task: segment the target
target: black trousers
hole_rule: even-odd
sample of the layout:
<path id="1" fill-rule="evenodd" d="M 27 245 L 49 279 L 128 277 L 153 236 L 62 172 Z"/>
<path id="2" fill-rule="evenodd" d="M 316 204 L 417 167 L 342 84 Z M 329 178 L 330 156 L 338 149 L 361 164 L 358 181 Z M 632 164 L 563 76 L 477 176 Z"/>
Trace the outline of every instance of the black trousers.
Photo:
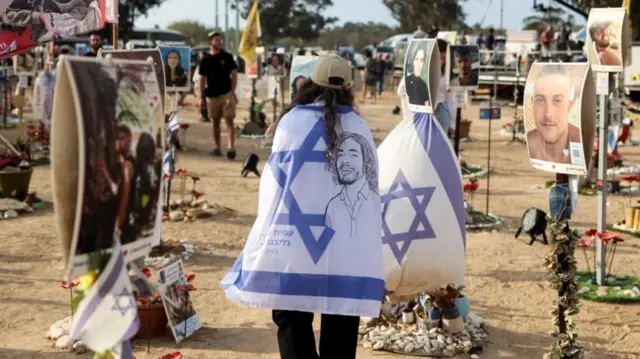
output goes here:
<path id="1" fill-rule="evenodd" d="M 322 314 L 319 350 L 318 356 L 313 329 L 313 313 L 295 311 L 273 310 L 272 315 L 273 321 L 278 327 L 277 336 L 281 359 L 356 359 L 357 340 L 360 317 Z"/>

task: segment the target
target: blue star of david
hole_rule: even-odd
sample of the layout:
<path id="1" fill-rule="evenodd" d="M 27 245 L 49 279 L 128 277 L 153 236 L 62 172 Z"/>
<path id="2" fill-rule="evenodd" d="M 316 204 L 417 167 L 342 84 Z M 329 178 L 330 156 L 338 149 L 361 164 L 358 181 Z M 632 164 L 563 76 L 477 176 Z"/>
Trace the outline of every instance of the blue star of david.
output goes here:
<path id="1" fill-rule="evenodd" d="M 119 311 L 122 316 L 126 315 L 127 312 L 131 309 L 136 309 L 135 304 L 131 293 L 126 290 L 128 289 L 124 288 L 120 294 L 113 294 L 115 300 L 114 304 L 111 310 L 115 310 Z M 122 306 L 120 303 L 121 299 L 126 301 L 126 305 Z"/>
<path id="2" fill-rule="evenodd" d="M 412 188 L 402 171 L 403 170 L 399 170 L 387 194 L 381 196 L 383 207 L 382 219 L 383 236 L 382 240 L 384 244 L 388 244 L 397 260 L 401 265 L 405 256 L 408 251 L 412 241 L 435 238 L 435 233 L 426 215 L 426 210 L 435 190 L 435 187 L 430 187 Z M 394 199 L 408 198 L 416 214 L 407 232 L 399 233 L 391 233 L 387 221 L 386 215 L 389 203 Z M 419 195 L 424 197 L 420 202 L 418 199 Z M 423 229 L 417 230 L 421 224 Z"/>
<path id="3" fill-rule="evenodd" d="M 319 120 L 311 130 L 298 150 L 274 152 L 268 161 L 277 182 L 282 189 L 281 200 L 289 212 L 285 214 L 275 214 L 271 224 L 295 226 L 314 263 L 318 262 L 326 250 L 335 232 L 332 228 L 325 226 L 325 214 L 307 214 L 303 213 L 291 190 L 291 186 L 305 163 L 326 163 L 326 152 L 313 150 L 320 139 L 327 141 L 323 121 Z M 320 237 L 317 241 L 311 230 L 312 226 L 323 228 Z M 286 174 L 281 168 L 280 164 L 290 163 L 290 167 Z"/>

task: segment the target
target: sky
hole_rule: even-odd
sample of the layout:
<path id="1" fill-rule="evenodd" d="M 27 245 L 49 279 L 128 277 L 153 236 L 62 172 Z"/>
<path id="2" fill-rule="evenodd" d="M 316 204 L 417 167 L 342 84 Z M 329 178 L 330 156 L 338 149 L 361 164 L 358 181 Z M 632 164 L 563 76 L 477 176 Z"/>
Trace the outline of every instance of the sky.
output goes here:
<path id="1" fill-rule="evenodd" d="M 216 24 L 215 5 L 217 1 L 219 14 L 218 23 L 221 28 L 225 29 L 225 19 L 224 12 L 226 0 L 167 0 L 164 4 L 150 11 L 147 17 L 143 17 L 137 20 L 135 26 L 141 28 L 151 28 L 157 25 L 161 28 L 166 28 L 171 22 L 190 19 L 198 21 L 212 27 Z M 484 16 L 483 26 L 500 27 L 500 13 L 501 1 L 503 4 L 503 27 L 509 30 L 521 29 L 523 19 L 533 13 L 533 0 L 468 0 L 463 4 L 467 17 L 466 23 L 470 25 L 481 22 Z M 334 6 L 328 9 L 325 14 L 339 18 L 339 24 L 347 22 L 366 22 L 371 21 L 384 23 L 392 26 L 398 24 L 392 17 L 390 12 L 383 4 L 382 0 L 333 0 Z M 236 26 L 236 13 L 229 9 L 229 29 Z M 538 2 L 546 5 L 550 0 L 538 0 Z M 240 28 L 244 26 L 244 21 L 240 17 Z M 581 21 L 581 16 L 575 15 L 576 20 Z M 229 0 L 230 5 L 234 0 Z M 185 6 L 188 2 L 191 6 Z"/>

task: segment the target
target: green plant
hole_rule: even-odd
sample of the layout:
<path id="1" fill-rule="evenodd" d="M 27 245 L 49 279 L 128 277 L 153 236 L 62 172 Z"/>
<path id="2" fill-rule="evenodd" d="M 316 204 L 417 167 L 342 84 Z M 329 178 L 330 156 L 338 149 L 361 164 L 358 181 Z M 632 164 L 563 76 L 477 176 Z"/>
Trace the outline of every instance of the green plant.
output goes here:
<path id="1" fill-rule="evenodd" d="M 544 357 L 550 359 L 581 359 L 584 355 L 583 349 L 576 344 L 577 334 L 574 322 L 572 317 L 579 312 L 579 300 L 577 293 L 579 288 L 575 278 L 577 269 L 577 263 L 575 259 L 575 249 L 580 236 L 576 233 L 570 231 L 567 220 L 555 221 L 548 217 L 551 250 L 545 257 L 545 266 L 549 272 L 549 279 L 552 288 L 558 291 L 558 301 L 552 312 L 553 316 L 554 329 L 552 335 L 557 339 L 550 351 Z"/>
<path id="2" fill-rule="evenodd" d="M 254 122 L 258 122 L 260 117 L 259 116 L 260 113 L 263 112 L 264 108 L 268 102 L 269 103 L 272 100 L 268 99 L 255 104 L 253 107 L 253 116 Z"/>

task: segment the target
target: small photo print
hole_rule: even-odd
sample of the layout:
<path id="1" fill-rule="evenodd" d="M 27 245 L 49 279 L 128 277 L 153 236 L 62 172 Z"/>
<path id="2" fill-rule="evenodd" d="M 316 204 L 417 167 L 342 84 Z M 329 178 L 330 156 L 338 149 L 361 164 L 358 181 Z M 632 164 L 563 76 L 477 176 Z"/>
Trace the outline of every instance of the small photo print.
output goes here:
<path id="1" fill-rule="evenodd" d="M 423 112 L 433 112 L 433 100 L 431 97 L 429 88 L 430 74 L 430 61 L 435 42 L 427 40 L 411 40 L 405 57 L 404 72 L 405 85 L 409 103 L 409 107 L 412 111 Z"/>

